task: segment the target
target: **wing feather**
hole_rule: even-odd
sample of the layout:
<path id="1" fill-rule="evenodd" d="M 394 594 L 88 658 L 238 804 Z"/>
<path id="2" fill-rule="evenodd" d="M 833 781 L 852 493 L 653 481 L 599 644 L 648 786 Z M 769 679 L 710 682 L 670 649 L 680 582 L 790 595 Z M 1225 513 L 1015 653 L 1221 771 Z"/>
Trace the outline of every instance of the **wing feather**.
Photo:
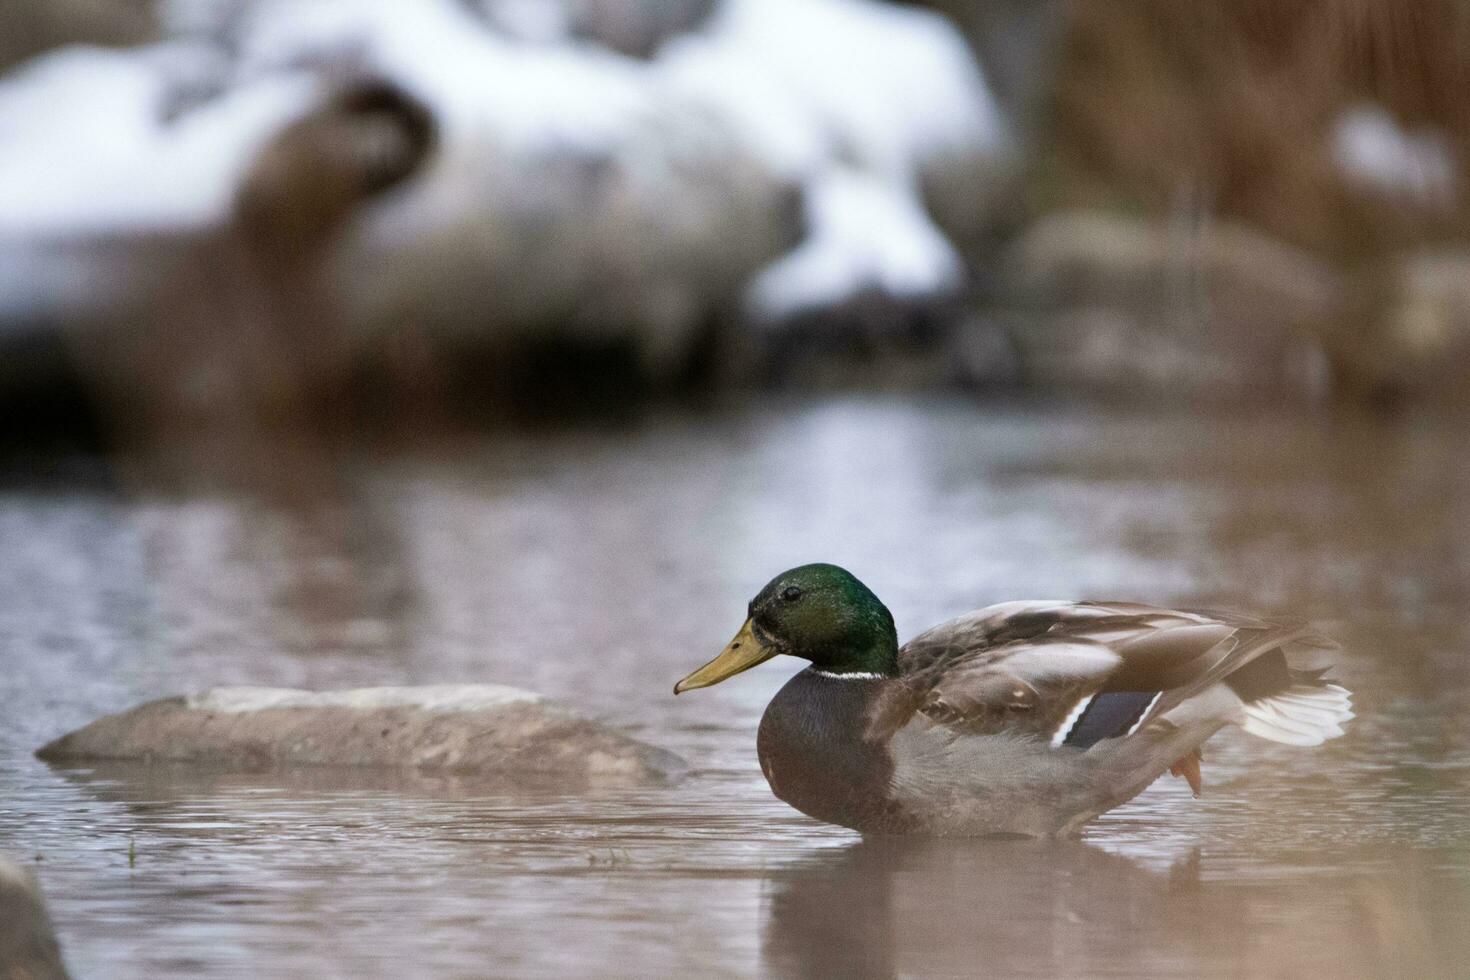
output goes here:
<path id="1" fill-rule="evenodd" d="M 913 710 L 961 734 L 1006 732 L 1087 747 L 1100 739 L 1131 734 L 1159 715 L 1265 653 L 1298 641 L 1312 642 L 1315 636 L 1298 624 L 1278 624 L 1232 614 L 1166 609 L 1134 603 L 1044 601 L 1005 602 L 958 617 L 915 637 L 900 652 L 900 663 Z"/>

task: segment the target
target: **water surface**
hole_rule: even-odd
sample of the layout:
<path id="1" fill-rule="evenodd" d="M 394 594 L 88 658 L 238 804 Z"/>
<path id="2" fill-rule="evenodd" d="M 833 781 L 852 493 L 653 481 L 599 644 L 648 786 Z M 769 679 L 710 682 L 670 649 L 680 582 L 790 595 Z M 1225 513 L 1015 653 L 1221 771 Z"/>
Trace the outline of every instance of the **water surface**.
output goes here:
<path id="1" fill-rule="evenodd" d="M 980 407 L 963 401 L 886 398 L 653 412 L 622 423 L 448 438 L 408 450 L 363 450 L 325 477 L 277 465 L 267 491 L 165 490 L 122 463 L 103 481 L 12 482 L 0 495 L 0 850 L 35 864 L 78 977 L 841 975 L 1434 977 L 1470 974 L 1470 659 L 1470 446 L 1461 424 L 1342 416 L 1147 416 L 1080 408 Z M 956 612 L 1011 597 L 1094 597 L 1229 607 L 1308 616 L 1346 644 L 1337 666 L 1361 713 L 1345 738 L 1311 751 L 1222 734 L 1206 750 L 1204 798 L 1168 778 L 1090 827 L 1081 842 L 870 842 L 795 814 L 770 796 L 754 760 L 754 729 L 765 703 L 795 666 L 775 661 L 722 686 L 673 699 L 672 682 L 717 651 L 741 621 L 745 601 L 776 570 L 815 559 L 848 565 L 890 603 L 904 637 Z M 688 757 L 695 773 L 675 789 L 511 793 L 459 780 L 324 771 L 245 776 L 166 767 L 47 768 L 30 752 L 60 732 L 137 701 L 221 683 L 327 687 L 459 681 L 507 682 L 557 695 Z"/>

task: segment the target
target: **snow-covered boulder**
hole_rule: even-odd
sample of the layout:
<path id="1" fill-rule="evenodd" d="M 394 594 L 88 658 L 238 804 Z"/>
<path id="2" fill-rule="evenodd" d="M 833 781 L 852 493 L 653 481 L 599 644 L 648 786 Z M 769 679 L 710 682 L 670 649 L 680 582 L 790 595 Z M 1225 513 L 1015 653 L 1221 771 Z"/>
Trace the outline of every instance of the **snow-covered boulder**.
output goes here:
<path id="1" fill-rule="evenodd" d="M 758 323 L 775 324 L 797 315 L 840 310 L 846 305 L 875 293 L 896 303 L 924 301 L 956 292 L 964 281 L 963 263 L 951 244 L 927 217 L 915 195 L 899 193 L 882 178 L 847 168 L 833 168 L 810 181 L 804 191 L 808 234 L 796 249 L 759 271 L 746 290 L 747 309 Z"/>
<path id="2" fill-rule="evenodd" d="M 347 321 L 370 333 L 412 322 L 442 336 L 493 344 L 529 337 L 595 341 L 632 339 L 645 366 L 656 376 L 678 365 L 713 312 L 728 304 L 754 271 L 793 244 L 799 232 L 795 189 L 752 150 L 716 108 L 657 86 L 646 64 L 589 46 L 526 44 L 493 34 L 458 3 L 434 0 L 411 4 L 357 1 L 311 5 L 261 3 L 243 29 L 242 71 L 265 75 L 295 63 L 346 59 L 399 85 L 431 109 L 438 129 L 437 151 L 411 183 L 365 212 L 330 261 Z"/>
<path id="3" fill-rule="evenodd" d="M 60 51 L 0 85 L 0 124 L 17 135 L 0 143 L 0 256 L 13 272 L 0 281 L 0 320 L 40 308 L 65 322 L 79 282 L 109 284 L 81 306 L 106 314 L 114 282 L 135 277 L 128 250 L 132 241 L 238 231 L 262 172 L 281 201 L 310 192 L 322 175 L 311 153 L 276 153 L 300 120 L 327 117 L 344 79 L 366 79 L 402 92 L 432 118 L 434 147 L 386 193 L 344 198 L 350 206 L 304 257 L 346 349 L 372 349 L 396 331 L 493 350 L 528 338 L 631 344 L 649 375 L 680 369 L 710 323 L 743 319 L 773 326 L 877 295 L 895 303 L 925 303 L 957 292 L 966 275 L 960 247 L 983 222 L 1008 162 L 1010 140 L 978 67 L 959 34 L 939 15 L 874 0 L 686 0 L 665 4 L 603 0 L 312 0 L 171 0 L 161 8 L 180 41 L 130 52 Z M 143 295 L 195 278 L 173 271 L 132 284 Z M 100 237 L 125 244 L 99 253 L 70 246 Z"/>
<path id="4" fill-rule="evenodd" d="M 951 238 L 972 239 L 993 211 L 996 190 L 1010 175 L 1012 141 L 978 67 L 959 34 L 946 20 L 931 13 L 868 0 L 724 0 L 706 28 L 668 43 L 654 65 L 675 89 L 686 90 L 724 109 L 739 123 L 747 142 L 803 188 L 806 235 L 794 251 L 759 273 L 746 292 L 746 311 L 758 322 L 771 324 L 833 308 L 874 293 L 902 302 L 942 297 L 960 287 L 964 264 Z"/>

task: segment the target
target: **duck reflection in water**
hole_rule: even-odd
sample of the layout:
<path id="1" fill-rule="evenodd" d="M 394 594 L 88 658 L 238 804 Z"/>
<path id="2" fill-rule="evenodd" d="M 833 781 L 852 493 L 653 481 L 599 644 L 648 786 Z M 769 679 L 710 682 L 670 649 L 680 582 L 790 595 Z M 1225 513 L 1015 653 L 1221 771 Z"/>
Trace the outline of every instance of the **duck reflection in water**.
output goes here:
<path id="1" fill-rule="evenodd" d="M 763 966 L 767 975 L 789 977 L 1013 977 L 1192 976 L 1416 978 L 1462 976 L 1468 947 L 1457 911 L 1465 901 L 1464 880 L 1443 870 L 1462 859 L 1452 852 L 1396 855 L 1403 862 L 1385 867 L 1385 852 L 1372 845 L 1345 845 L 1328 866 L 1317 849 L 1227 846 L 1213 854 L 1185 845 L 1170 857 L 1154 851 L 1135 858 L 1087 841 L 990 838 L 968 840 L 871 836 L 845 849 L 823 851 L 769 875 L 764 901 Z"/>
<path id="2" fill-rule="evenodd" d="M 1199 886 L 1199 851 L 1186 852 L 1166 871 L 1153 871 L 1132 860 L 1076 840 L 1043 841 L 1014 838 L 971 840 L 873 837 L 839 851 L 825 851 L 770 878 L 762 956 L 769 975 L 853 977 L 1017 975 L 1045 966 L 1038 975 L 1093 976 L 1155 972 L 1184 954 L 1180 943 L 1188 943 L 1191 956 L 1229 955 L 1249 928 L 1226 894 L 1209 894 Z"/>

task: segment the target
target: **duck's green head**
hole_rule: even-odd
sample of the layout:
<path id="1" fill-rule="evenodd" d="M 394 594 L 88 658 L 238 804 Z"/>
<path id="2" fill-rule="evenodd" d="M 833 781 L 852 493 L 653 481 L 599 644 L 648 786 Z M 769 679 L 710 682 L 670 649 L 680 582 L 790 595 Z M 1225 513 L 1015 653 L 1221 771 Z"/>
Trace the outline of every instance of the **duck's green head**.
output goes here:
<path id="1" fill-rule="evenodd" d="M 834 674 L 897 675 L 897 637 L 892 616 L 876 595 L 845 569 L 829 564 L 809 564 L 790 569 L 771 580 L 750 603 L 746 622 L 720 655 L 676 684 L 675 693 L 710 686 L 781 653 L 809 660 L 817 669 Z"/>

